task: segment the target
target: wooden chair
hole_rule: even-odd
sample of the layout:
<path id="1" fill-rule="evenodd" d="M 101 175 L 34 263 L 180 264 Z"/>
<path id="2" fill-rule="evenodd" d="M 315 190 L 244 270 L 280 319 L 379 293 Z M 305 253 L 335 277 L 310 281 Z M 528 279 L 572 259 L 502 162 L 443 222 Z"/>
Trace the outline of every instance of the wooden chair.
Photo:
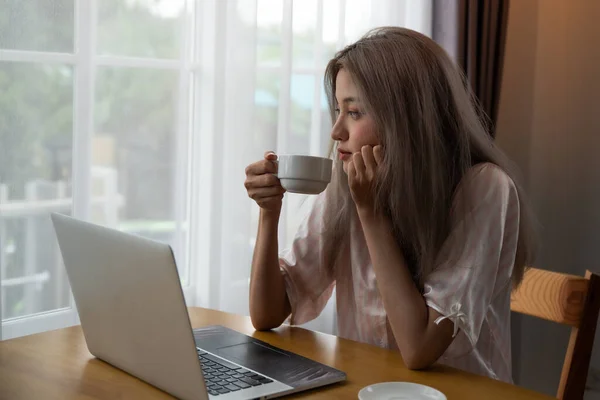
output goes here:
<path id="1" fill-rule="evenodd" d="M 517 290 L 512 292 L 511 301 L 511 310 L 547 320 L 571 326 L 572 328 L 563 366 L 557 397 L 564 400 L 582 399 L 584 394 L 600 306 L 600 276 L 587 270 L 585 277 L 565 274 L 530 268 L 525 274 L 523 281 Z"/>

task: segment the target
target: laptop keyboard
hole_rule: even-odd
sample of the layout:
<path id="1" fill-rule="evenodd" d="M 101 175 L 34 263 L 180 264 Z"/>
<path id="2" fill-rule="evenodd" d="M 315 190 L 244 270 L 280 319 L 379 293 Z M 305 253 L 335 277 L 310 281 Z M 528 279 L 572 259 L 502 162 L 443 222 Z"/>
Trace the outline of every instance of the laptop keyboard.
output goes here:
<path id="1" fill-rule="evenodd" d="M 207 389 L 210 395 L 215 396 L 273 382 L 272 380 L 261 375 L 255 373 L 237 365 L 228 362 L 197 348 L 198 355 L 200 360 Z"/>

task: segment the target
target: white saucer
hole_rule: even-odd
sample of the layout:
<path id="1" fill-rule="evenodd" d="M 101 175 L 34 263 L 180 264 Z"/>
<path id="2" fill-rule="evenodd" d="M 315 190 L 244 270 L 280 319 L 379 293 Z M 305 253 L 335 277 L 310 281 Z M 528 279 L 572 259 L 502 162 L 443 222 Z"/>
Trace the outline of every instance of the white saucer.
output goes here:
<path id="1" fill-rule="evenodd" d="M 424 385 L 406 382 L 385 382 L 368 386 L 360 390 L 358 394 L 359 400 L 447 400 L 446 396 L 439 391 L 433 388 Z"/>

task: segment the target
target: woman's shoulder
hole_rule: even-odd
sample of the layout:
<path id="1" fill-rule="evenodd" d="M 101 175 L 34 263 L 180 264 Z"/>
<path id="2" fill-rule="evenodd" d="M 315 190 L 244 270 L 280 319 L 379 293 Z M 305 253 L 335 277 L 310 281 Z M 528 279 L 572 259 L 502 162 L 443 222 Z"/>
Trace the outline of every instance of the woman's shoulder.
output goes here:
<path id="1" fill-rule="evenodd" d="M 499 166 L 489 162 L 477 164 L 469 168 L 461 180 L 456 190 L 456 200 L 467 197 L 471 203 L 478 203 L 487 199 L 492 199 L 503 202 L 509 202 L 513 199 L 517 199 L 518 197 L 516 186 L 513 180 L 506 171 Z"/>
<path id="2" fill-rule="evenodd" d="M 480 183 L 508 186 L 514 186 L 514 182 L 507 172 L 499 166 L 490 162 L 485 162 L 476 164 L 467 170 L 463 180 Z"/>
<path id="3" fill-rule="evenodd" d="M 513 180 L 509 175 L 509 174 L 496 164 L 489 162 L 483 162 L 475 165 L 468 169 L 458 186 L 462 186 L 466 185 L 476 187 L 493 187 L 507 189 L 511 189 L 515 188 L 515 184 Z"/>

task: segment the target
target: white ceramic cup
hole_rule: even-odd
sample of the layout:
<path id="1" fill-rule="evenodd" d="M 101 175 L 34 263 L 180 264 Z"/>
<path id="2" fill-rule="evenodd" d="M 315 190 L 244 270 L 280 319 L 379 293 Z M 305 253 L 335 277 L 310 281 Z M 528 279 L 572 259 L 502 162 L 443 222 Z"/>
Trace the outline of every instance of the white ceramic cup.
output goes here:
<path id="1" fill-rule="evenodd" d="M 277 160 L 278 168 L 278 173 L 276 175 L 279 179 L 283 188 L 289 193 L 316 194 L 321 193 L 327 186 L 331 179 L 333 161 L 331 159 L 313 156 L 297 155 L 280 155 Z"/>

